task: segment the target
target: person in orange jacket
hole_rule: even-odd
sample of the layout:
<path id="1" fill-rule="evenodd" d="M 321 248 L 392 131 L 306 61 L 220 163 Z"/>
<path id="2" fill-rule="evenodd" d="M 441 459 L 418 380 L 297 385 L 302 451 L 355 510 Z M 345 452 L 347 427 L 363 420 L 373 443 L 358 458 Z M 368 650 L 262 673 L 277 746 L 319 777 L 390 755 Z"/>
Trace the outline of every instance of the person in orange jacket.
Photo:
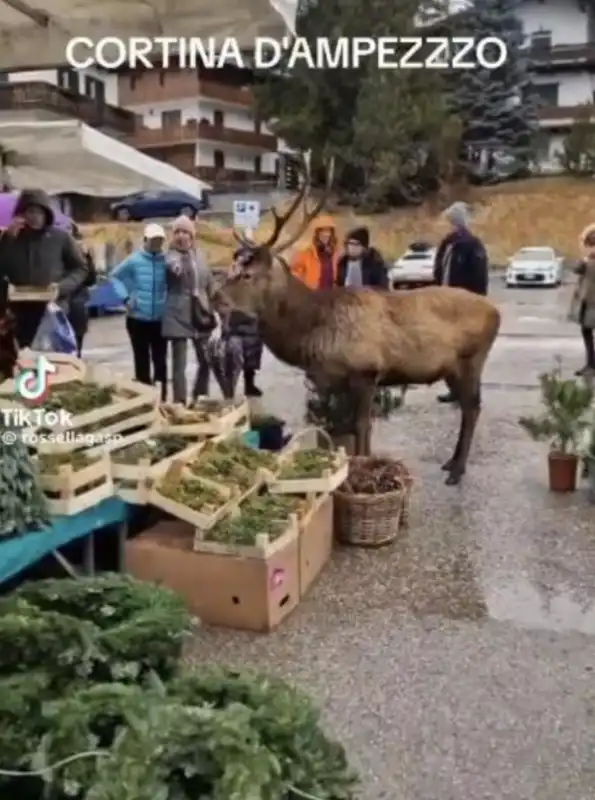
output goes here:
<path id="1" fill-rule="evenodd" d="M 336 284 L 337 266 L 339 252 L 335 222 L 331 216 L 321 215 L 314 220 L 312 243 L 295 254 L 291 264 L 291 270 L 294 276 L 300 279 L 305 285 L 314 290 L 331 288 Z"/>

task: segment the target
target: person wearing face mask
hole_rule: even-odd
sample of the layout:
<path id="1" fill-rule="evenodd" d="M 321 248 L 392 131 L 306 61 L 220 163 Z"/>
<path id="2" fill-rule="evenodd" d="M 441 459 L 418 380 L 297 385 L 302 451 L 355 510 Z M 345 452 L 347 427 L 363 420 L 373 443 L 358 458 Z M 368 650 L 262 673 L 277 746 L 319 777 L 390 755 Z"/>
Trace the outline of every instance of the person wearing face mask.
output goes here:
<path id="1" fill-rule="evenodd" d="M 312 241 L 308 246 L 297 252 L 291 264 L 291 270 L 294 276 L 301 280 L 305 285 L 312 289 L 331 289 L 335 283 L 337 271 L 338 250 L 336 228 L 333 218 L 327 215 L 321 215 L 314 220 L 312 227 Z"/>
<path id="2" fill-rule="evenodd" d="M 0 238 L 0 277 L 4 282 L 18 287 L 29 286 L 45 288 L 53 284 L 57 285 L 57 303 L 68 314 L 72 298 L 85 284 L 89 276 L 89 269 L 81 251 L 69 233 L 54 227 L 55 214 L 49 196 L 42 190 L 22 190 L 15 207 L 13 219 Z M 20 347 L 28 347 L 32 344 L 46 309 L 45 302 L 19 302 L 11 304 L 11 309 L 16 319 L 16 338 Z"/>
<path id="3" fill-rule="evenodd" d="M 173 235 L 166 258 L 167 292 L 162 327 L 162 333 L 166 340 L 171 341 L 172 353 L 173 391 L 174 403 L 187 404 L 187 389 L 186 374 L 188 341 L 193 341 L 198 367 L 192 393 L 193 400 L 209 394 L 210 369 L 207 349 L 208 341 L 219 336 L 221 332 L 220 320 L 213 307 L 216 288 L 214 278 L 202 252 L 196 246 L 195 226 L 190 218 L 182 216 L 173 222 Z"/>
<path id="4" fill-rule="evenodd" d="M 119 296 L 126 302 L 127 312 L 126 326 L 132 349 L 134 364 L 135 379 L 139 382 L 149 385 L 160 383 L 163 402 L 167 395 L 166 342 L 162 335 L 161 329 L 166 297 L 166 264 L 164 250 L 166 235 L 164 229 L 159 224 L 149 224 L 145 227 L 142 248 L 132 253 L 111 272 L 110 279 Z"/>
<path id="5" fill-rule="evenodd" d="M 380 289 L 389 289 L 388 273 L 384 260 L 378 250 L 370 246 L 370 237 L 368 228 L 360 227 L 351 231 L 346 238 L 345 253 L 338 261 L 336 284 L 341 287 L 354 288 L 374 287 Z"/>

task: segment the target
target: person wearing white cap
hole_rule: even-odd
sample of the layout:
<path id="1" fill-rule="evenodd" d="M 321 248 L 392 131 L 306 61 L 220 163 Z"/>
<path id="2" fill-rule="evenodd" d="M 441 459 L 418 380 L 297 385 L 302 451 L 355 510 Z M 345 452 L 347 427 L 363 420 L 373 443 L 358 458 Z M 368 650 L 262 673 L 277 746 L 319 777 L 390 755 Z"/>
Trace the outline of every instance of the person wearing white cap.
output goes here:
<path id="1" fill-rule="evenodd" d="M 121 299 L 126 302 L 128 314 L 126 325 L 132 348 L 136 381 L 150 385 L 161 383 L 162 400 L 166 400 L 167 390 L 167 369 L 166 362 L 167 346 L 161 330 L 166 298 L 166 263 L 164 249 L 166 234 L 162 226 L 151 223 L 145 226 L 142 248 L 132 253 L 111 272 L 110 277 Z"/>

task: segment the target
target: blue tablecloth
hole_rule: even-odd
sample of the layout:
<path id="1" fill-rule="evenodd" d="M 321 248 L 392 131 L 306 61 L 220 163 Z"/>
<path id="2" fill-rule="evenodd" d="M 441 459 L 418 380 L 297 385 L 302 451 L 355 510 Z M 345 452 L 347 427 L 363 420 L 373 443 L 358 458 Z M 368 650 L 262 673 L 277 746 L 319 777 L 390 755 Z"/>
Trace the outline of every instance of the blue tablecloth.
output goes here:
<path id="1" fill-rule="evenodd" d="M 38 532 L 31 533 L 8 540 L 0 544 L 0 585 L 40 560 L 45 556 L 71 542 L 106 527 L 128 521 L 131 507 L 116 496 L 105 500 L 96 506 L 71 517 L 56 517 L 51 526 Z"/>

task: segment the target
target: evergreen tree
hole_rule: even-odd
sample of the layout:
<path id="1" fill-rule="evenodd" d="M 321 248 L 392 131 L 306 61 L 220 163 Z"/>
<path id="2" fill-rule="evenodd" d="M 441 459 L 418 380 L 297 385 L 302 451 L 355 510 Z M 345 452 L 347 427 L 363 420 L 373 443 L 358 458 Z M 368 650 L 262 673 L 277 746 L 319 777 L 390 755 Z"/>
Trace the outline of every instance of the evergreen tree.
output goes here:
<path id="1" fill-rule="evenodd" d="M 50 519 L 46 498 L 40 486 L 39 475 L 37 468 L 22 437 L 22 430 L 5 424 L 0 421 L 0 539 L 24 534 L 32 530 L 39 529 L 48 524 Z"/>
<path id="2" fill-rule="evenodd" d="M 384 205 L 387 200 L 416 201 L 429 189 L 435 188 L 437 155 L 442 129 L 448 112 L 443 99 L 443 75 L 437 70 L 379 69 L 377 58 L 369 57 L 358 68 L 312 69 L 304 62 L 295 63 L 291 70 L 282 67 L 276 76 L 264 74 L 255 94 L 260 118 L 273 120 L 274 131 L 291 146 L 302 150 L 325 151 L 325 155 L 336 157 L 336 187 L 348 190 L 354 200 L 364 199 L 367 205 Z M 417 0 L 326 0 L 302 0 L 298 11 L 297 34 L 313 43 L 316 37 L 327 37 L 333 42 L 340 38 L 420 35 L 415 26 L 422 3 Z M 425 9 L 441 4 L 442 0 L 424 3 Z"/>
<path id="3" fill-rule="evenodd" d="M 480 68 L 455 70 L 452 76 L 451 109 L 463 122 L 462 159 L 480 171 L 491 170 L 499 156 L 513 157 L 521 165 L 528 166 L 532 159 L 537 131 L 536 103 L 532 95 L 532 88 L 529 56 L 523 45 L 523 35 L 519 12 L 522 0 L 473 0 L 461 19 L 465 31 L 457 31 L 458 35 L 472 35 L 477 42 L 489 37 L 500 39 L 507 47 L 507 60 L 497 69 Z M 496 63 L 499 50 L 494 46 L 485 48 L 485 58 Z"/>

